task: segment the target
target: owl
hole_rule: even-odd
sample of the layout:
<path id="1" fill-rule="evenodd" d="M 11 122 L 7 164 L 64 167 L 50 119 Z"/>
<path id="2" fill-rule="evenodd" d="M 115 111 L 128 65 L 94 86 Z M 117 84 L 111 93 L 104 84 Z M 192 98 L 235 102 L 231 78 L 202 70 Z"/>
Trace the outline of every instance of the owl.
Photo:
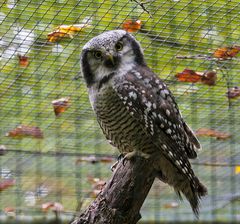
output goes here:
<path id="1" fill-rule="evenodd" d="M 147 159 L 153 155 L 155 159 L 153 165 L 160 179 L 172 186 L 181 199 L 181 194 L 184 194 L 190 204 L 195 215 L 198 216 L 200 198 L 208 193 L 206 187 L 202 184 L 194 173 L 189 160 L 197 157 L 197 153 L 201 148 L 200 144 L 193 132 L 183 119 L 175 100 L 171 92 L 163 81 L 147 66 L 142 49 L 138 41 L 130 34 L 123 30 L 115 30 L 105 32 L 95 37 L 85 44 L 82 50 L 81 57 L 81 68 L 88 90 L 90 102 L 95 113 L 99 124 L 104 134 L 111 144 L 116 147 L 125 158 L 130 159 L 137 155 Z"/>

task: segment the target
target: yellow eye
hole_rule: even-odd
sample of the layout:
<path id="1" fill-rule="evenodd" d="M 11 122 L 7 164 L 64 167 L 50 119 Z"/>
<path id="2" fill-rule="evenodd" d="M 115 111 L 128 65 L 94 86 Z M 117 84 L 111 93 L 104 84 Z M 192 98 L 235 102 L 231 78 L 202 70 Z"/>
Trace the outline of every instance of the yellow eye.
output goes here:
<path id="1" fill-rule="evenodd" d="M 115 46 L 115 47 L 117 51 L 121 51 L 123 49 L 123 45 L 122 42 L 118 42 Z"/>
<path id="2" fill-rule="evenodd" d="M 96 51 L 93 53 L 95 58 L 97 59 L 101 59 L 102 57 L 102 52 L 100 51 Z"/>

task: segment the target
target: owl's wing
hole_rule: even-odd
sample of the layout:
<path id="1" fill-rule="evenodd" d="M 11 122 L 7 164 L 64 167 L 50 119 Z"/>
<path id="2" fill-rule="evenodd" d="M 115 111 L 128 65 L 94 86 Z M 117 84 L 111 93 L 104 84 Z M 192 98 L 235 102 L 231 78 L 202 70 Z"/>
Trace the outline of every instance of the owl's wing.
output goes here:
<path id="1" fill-rule="evenodd" d="M 151 70 L 146 67 L 142 67 L 137 70 L 134 70 L 124 75 L 124 78 L 121 78 L 114 83 L 114 88 L 120 98 L 121 99 L 131 115 L 135 117 L 142 125 L 147 133 L 159 147 L 163 148 L 168 144 L 167 156 L 176 155 L 176 159 L 180 157 L 193 158 L 197 157 L 196 151 L 201 148 L 200 144 L 192 131 L 184 121 L 180 113 L 177 105 L 170 91 L 166 86 Z"/>
<path id="2" fill-rule="evenodd" d="M 169 163 L 166 163 L 164 159 L 158 161 L 163 163 L 159 164 L 163 175 L 160 175 L 160 179 L 172 185 L 178 194 L 183 193 L 189 201 L 195 214 L 198 216 L 198 211 L 199 199 L 207 193 L 207 190 L 204 185 L 200 183 L 199 179 L 195 176 L 188 158 L 194 158 L 197 156 L 196 151 L 200 148 L 200 144 L 194 134 L 184 121 L 180 113 L 176 103 L 171 93 L 163 82 L 152 72 L 146 67 L 140 67 L 139 69 L 133 70 L 117 80 L 114 81 L 113 86 L 114 89 L 131 115 L 139 122 L 146 134 L 151 139 L 153 143 L 159 151 L 160 156 L 163 154 Z"/>

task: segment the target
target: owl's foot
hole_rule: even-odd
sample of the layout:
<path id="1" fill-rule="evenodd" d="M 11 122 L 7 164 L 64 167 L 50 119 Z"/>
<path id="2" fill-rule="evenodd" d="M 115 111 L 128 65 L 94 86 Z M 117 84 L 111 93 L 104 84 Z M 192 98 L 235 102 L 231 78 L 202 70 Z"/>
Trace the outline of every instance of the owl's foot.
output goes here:
<path id="1" fill-rule="evenodd" d="M 116 162 L 111 166 L 111 170 L 113 173 L 119 163 L 120 161 L 124 159 L 124 154 L 121 153 L 118 157 Z"/>
<path id="2" fill-rule="evenodd" d="M 150 155 L 142 152 L 140 151 L 134 151 L 130 152 L 126 154 L 125 155 L 123 159 L 122 160 L 124 166 L 126 161 L 127 160 L 131 160 L 137 157 L 141 157 L 145 159 L 149 159 L 150 157 Z"/>

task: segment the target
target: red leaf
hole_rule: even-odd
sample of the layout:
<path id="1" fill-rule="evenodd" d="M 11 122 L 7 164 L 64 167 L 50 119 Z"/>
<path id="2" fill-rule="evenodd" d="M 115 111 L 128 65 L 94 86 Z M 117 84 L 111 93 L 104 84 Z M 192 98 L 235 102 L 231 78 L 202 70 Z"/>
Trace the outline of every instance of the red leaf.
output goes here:
<path id="1" fill-rule="evenodd" d="M 122 28 L 128 32 L 135 32 L 139 30 L 140 29 L 141 29 L 142 24 L 141 20 L 136 20 L 128 19 L 130 20 L 126 20 L 122 25 Z"/>
<path id="2" fill-rule="evenodd" d="M 43 138 L 43 133 L 39 127 L 31 126 L 21 125 L 12 130 L 7 133 L 6 134 L 7 137 L 20 138 L 28 137 L 39 138 Z"/>
<path id="3" fill-rule="evenodd" d="M 64 208 L 62 204 L 57 202 L 48 202 L 43 204 L 42 205 L 42 211 L 46 212 L 50 210 L 60 212 L 60 211 L 64 211 Z"/>
<path id="4" fill-rule="evenodd" d="M 178 80 L 178 81 L 183 82 L 192 82 L 190 83 L 202 82 L 204 84 L 209 85 L 211 86 L 216 84 L 217 76 L 215 71 L 207 71 L 203 73 L 197 72 L 193 71 L 195 70 L 188 69 L 184 69 L 183 72 L 175 74 Z"/>
<path id="5" fill-rule="evenodd" d="M 199 129 L 195 132 L 197 136 L 204 136 L 211 137 L 215 137 L 219 140 L 223 140 L 227 139 L 231 137 L 231 135 L 227 133 L 218 131 L 212 129 L 206 128 L 201 128 Z"/>
<path id="6" fill-rule="evenodd" d="M 15 185 L 15 180 L 11 179 L 4 179 L 4 180 L 0 182 L 0 192 L 7 189 L 8 188 Z"/>
<path id="7" fill-rule="evenodd" d="M 178 81 L 183 82 L 190 82 L 195 83 L 201 81 L 202 76 L 194 71 L 195 70 L 188 69 L 184 69 L 183 72 L 179 73 L 176 74 L 176 79 L 177 77 Z"/>

